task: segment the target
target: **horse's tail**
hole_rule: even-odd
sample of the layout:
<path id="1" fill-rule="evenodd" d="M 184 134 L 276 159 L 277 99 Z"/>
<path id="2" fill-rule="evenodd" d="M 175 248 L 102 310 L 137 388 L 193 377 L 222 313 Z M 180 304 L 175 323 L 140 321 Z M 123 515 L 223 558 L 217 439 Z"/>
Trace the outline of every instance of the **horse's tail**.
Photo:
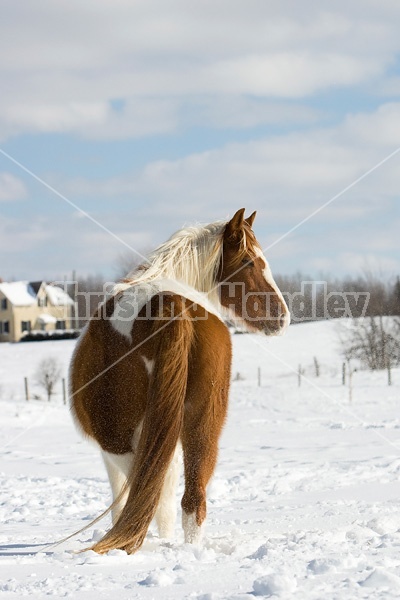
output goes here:
<path id="1" fill-rule="evenodd" d="M 159 318 L 154 321 L 152 332 L 154 343 L 154 365 L 150 380 L 142 431 L 135 456 L 134 464 L 127 483 L 130 490 L 125 506 L 118 520 L 108 533 L 91 548 L 100 554 L 116 548 L 132 553 L 138 550 L 143 542 L 150 524 L 155 514 L 160 497 L 165 476 L 173 456 L 181 432 L 188 375 L 189 354 L 194 332 L 193 324 L 184 310 L 184 302 L 180 296 L 169 295 L 163 297 L 163 308 Z"/>

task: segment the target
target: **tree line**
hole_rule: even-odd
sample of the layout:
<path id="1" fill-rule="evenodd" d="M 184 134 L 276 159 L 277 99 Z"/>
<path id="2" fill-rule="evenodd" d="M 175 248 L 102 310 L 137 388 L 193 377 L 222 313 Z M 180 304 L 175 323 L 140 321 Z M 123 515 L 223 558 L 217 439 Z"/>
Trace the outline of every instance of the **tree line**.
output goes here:
<path id="1" fill-rule="evenodd" d="M 298 273 L 290 276 L 276 276 L 275 280 L 290 308 L 293 322 L 298 322 L 347 316 L 353 318 L 383 316 L 400 316 L 400 276 L 388 281 L 374 275 L 368 274 L 354 277 L 314 279 Z"/>
<path id="2" fill-rule="evenodd" d="M 293 323 L 342 317 L 346 316 L 351 318 L 385 316 L 400 316 L 400 275 L 390 281 L 386 281 L 375 275 L 368 274 L 354 277 L 314 279 L 301 273 L 297 273 L 293 275 L 276 275 L 275 279 L 287 302 L 290 310 Z M 112 289 L 112 282 L 107 282 L 99 275 L 78 278 L 75 284 L 69 287 L 69 294 L 76 299 L 77 307 L 77 326 L 82 327 Z"/>
<path id="3" fill-rule="evenodd" d="M 368 273 L 354 277 L 314 279 L 299 273 L 289 276 L 276 276 L 275 280 L 289 306 L 292 323 L 349 317 L 349 326 L 341 335 L 342 354 L 346 361 L 354 360 L 362 367 L 370 369 L 388 369 L 390 377 L 390 369 L 400 363 L 400 275 L 389 281 Z M 77 313 L 76 326 L 81 329 L 112 289 L 112 282 L 107 282 L 100 276 L 80 277 L 69 291 L 76 301 Z M 394 317 L 388 321 L 382 317 Z M 122 272 L 126 272 L 130 269 L 126 268 Z"/>

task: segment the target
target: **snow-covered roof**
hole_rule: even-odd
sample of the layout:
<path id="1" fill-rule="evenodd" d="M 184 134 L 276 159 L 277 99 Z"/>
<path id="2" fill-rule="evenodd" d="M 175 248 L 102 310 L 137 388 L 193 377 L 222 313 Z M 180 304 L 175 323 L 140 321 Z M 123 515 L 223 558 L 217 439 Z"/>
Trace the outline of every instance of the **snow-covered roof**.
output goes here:
<path id="1" fill-rule="evenodd" d="M 41 313 L 38 318 L 39 323 L 46 324 L 50 323 L 54 323 L 58 320 L 55 317 L 49 314 Z"/>
<path id="2" fill-rule="evenodd" d="M 34 285 L 27 281 L 19 281 L 15 282 L 0 283 L 0 290 L 13 306 L 29 306 L 37 304 L 37 292 L 39 288 L 36 281 Z M 51 305 L 58 306 L 62 306 L 73 305 L 73 301 L 67 293 L 59 287 L 52 285 L 44 284 L 45 291 Z"/>
<path id="3" fill-rule="evenodd" d="M 64 290 L 57 286 L 49 285 L 45 286 L 47 296 L 51 304 L 56 306 L 60 306 L 73 305 L 73 301 L 71 298 Z"/>
<path id="4" fill-rule="evenodd" d="M 19 281 L 15 282 L 5 283 L 0 283 L 0 290 L 13 306 L 28 306 L 36 304 L 37 300 L 36 294 L 34 290 L 30 285 L 29 282 L 23 281 Z"/>

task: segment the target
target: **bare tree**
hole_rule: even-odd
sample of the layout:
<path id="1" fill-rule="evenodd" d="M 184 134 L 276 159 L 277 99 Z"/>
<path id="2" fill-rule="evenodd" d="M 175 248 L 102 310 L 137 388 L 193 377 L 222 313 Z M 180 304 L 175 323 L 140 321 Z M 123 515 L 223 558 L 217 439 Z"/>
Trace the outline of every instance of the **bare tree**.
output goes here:
<path id="1" fill-rule="evenodd" d="M 373 317 L 353 321 L 351 329 L 345 334 L 341 336 L 342 350 L 343 355 L 346 360 L 356 359 L 365 367 L 372 370 L 384 369 L 400 364 L 400 319 L 390 319 L 390 321 L 386 321 L 381 317 Z"/>
<path id="2" fill-rule="evenodd" d="M 105 298 L 105 280 L 100 274 L 95 276 L 88 276 L 85 278 L 81 277 L 77 279 L 76 286 L 77 314 L 79 326 L 80 328 L 84 326 L 98 306 Z"/>
<path id="3" fill-rule="evenodd" d="M 398 276 L 389 293 L 390 314 L 395 315 L 400 315 L 400 277 Z"/>
<path id="4" fill-rule="evenodd" d="M 117 279 L 122 279 L 142 264 L 146 264 L 146 260 L 144 258 L 142 259 L 140 255 L 134 252 L 129 250 L 125 250 L 124 252 L 120 253 L 115 262 L 115 267 L 116 275 Z M 147 252 L 142 252 L 143 256 L 146 256 Z"/>
<path id="5" fill-rule="evenodd" d="M 50 401 L 52 396 L 54 392 L 54 389 L 61 377 L 61 367 L 58 361 L 53 357 L 48 357 L 41 360 L 38 366 L 36 373 L 36 382 L 43 388 L 44 388 L 47 394 L 48 401 Z"/>
<path id="6" fill-rule="evenodd" d="M 327 311 L 327 298 L 330 293 L 347 294 L 353 294 L 354 298 L 359 294 L 369 293 L 367 306 L 362 302 L 355 301 L 351 307 L 352 317 L 357 318 L 365 315 L 369 317 L 384 315 L 400 315 L 400 276 L 393 282 L 387 281 L 380 275 L 366 269 L 363 274 L 355 277 L 346 277 L 342 279 L 333 278 L 328 275 L 321 274 L 317 280 L 300 272 L 287 276 L 274 275 L 279 288 L 290 305 L 292 321 L 293 323 L 305 321 L 339 317 L 342 315 Z"/>

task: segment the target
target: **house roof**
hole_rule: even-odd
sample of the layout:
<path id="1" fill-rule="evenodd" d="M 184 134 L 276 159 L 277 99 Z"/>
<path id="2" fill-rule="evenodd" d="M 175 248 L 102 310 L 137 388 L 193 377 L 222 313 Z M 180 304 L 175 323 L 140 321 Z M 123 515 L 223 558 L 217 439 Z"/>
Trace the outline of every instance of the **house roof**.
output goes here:
<path id="1" fill-rule="evenodd" d="M 0 283 L 0 290 L 13 306 L 30 306 L 37 303 L 37 294 L 42 284 L 44 283 L 47 297 L 52 305 L 59 306 L 73 305 L 73 301 L 67 293 L 59 287 L 42 282 L 38 282 L 16 281 L 18 282 Z"/>
<path id="2" fill-rule="evenodd" d="M 47 296 L 49 300 L 52 305 L 60 306 L 73 305 L 74 303 L 70 296 L 62 289 L 60 287 L 53 285 L 46 285 L 45 287 Z"/>
<path id="3" fill-rule="evenodd" d="M 16 281 L 18 282 L 4 283 L 0 283 L 0 290 L 13 306 L 28 306 L 36 304 L 36 294 L 29 282 L 23 281 Z"/>
<path id="4" fill-rule="evenodd" d="M 29 282 L 29 284 L 33 289 L 36 295 L 39 291 L 39 290 L 43 283 L 43 281 L 36 281 L 34 282 Z"/>

